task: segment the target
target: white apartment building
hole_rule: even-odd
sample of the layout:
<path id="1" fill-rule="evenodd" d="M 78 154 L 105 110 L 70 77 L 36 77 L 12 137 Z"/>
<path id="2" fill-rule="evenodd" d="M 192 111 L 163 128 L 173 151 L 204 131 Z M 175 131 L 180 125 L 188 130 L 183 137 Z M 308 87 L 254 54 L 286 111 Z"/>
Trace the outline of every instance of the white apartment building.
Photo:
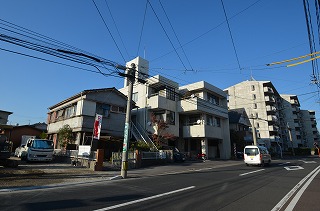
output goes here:
<path id="1" fill-rule="evenodd" d="M 244 108 L 250 119 L 251 124 L 256 130 L 256 136 L 257 144 L 262 145 L 266 145 L 269 149 L 272 145 L 276 150 L 283 141 L 282 135 L 286 135 L 281 132 L 281 127 L 284 127 L 286 125 L 280 119 L 282 106 L 281 104 L 282 100 L 279 94 L 273 85 L 270 81 L 259 81 L 251 80 L 249 81 L 244 81 L 235 85 L 225 89 L 225 90 L 228 95 L 228 103 L 229 109 L 233 109 Z"/>
<path id="2" fill-rule="evenodd" d="M 320 146 L 319 133 L 317 128 L 317 124 L 315 116 L 315 111 L 309 110 L 300 110 L 302 126 L 303 127 L 304 139 L 304 145 L 307 147 L 312 148 L 314 147 L 314 143 L 317 143 L 319 147 L 319 144 Z"/>
<path id="3" fill-rule="evenodd" d="M 304 134 L 302 130 L 302 126 L 300 110 L 300 103 L 297 96 L 295 95 L 281 94 L 282 100 L 283 109 L 282 110 L 282 116 L 280 116 L 284 119 L 284 123 L 286 123 L 287 129 L 283 130 L 286 134 L 288 139 L 286 143 L 288 143 L 290 148 L 292 146 L 295 148 L 301 147 L 305 146 L 304 140 Z M 290 135 L 288 130 L 290 130 L 291 134 Z"/>
<path id="4" fill-rule="evenodd" d="M 49 139 L 54 141 L 56 150 L 60 148 L 58 141 L 58 131 L 65 125 L 69 125 L 71 128 L 75 138 L 75 145 L 91 145 L 95 148 L 106 149 L 110 155 L 112 148 L 121 149 L 123 140 L 125 117 L 127 97 L 114 88 L 105 88 L 101 89 L 97 89 L 85 90 L 48 108 L 49 109 L 47 123 L 48 121 L 48 127 L 47 127 Z M 93 141 L 97 142 L 92 137 L 95 117 L 97 113 L 103 115 L 99 143 L 90 143 Z"/>
<path id="5" fill-rule="evenodd" d="M 157 134 L 157 130 L 150 120 L 152 112 L 157 118 L 165 121 L 169 125 L 165 132 L 171 134 L 175 137 L 173 141 L 169 141 L 162 144 L 177 147 L 180 151 L 187 152 L 192 156 L 200 152 L 207 154 L 208 158 L 217 158 L 226 159 L 230 158 L 230 144 L 226 93 L 221 90 L 203 81 L 181 87 L 175 82 L 160 75 L 146 78 L 144 76 L 148 75 L 149 66 L 148 61 L 138 57 L 126 64 L 130 67 L 131 63 L 136 64 L 137 70 L 136 77 L 144 77 L 147 83 L 143 84 L 135 81 L 133 91 L 133 100 L 138 108 L 132 110 L 132 119 L 133 125 L 132 132 L 138 130 L 143 139 L 147 139 L 153 134 Z M 127 96 L 128 93 L 128 81 L 125 79 L 124 86 L 120 91 Z"/>
<path id="6" fill-rule="evenodd" d="M 282 94 L 280 95 L 270 81 L 259 81 L 252 80 L 248 81 L 244 81 L 224 90 L 228 93 L 228 103 L 229 109 L 244 108 L 248 114 L 252 125 L 257 129 L 257 144 L 265 145 L 276 150 L 287 150 L 292 147 L 294 148 L 305 147 L 312 147 L 314 142 L 319 140 L 319 135 L 316 127 L 315 112 L 300 110 L 300 103 L 296 95 Z"/>

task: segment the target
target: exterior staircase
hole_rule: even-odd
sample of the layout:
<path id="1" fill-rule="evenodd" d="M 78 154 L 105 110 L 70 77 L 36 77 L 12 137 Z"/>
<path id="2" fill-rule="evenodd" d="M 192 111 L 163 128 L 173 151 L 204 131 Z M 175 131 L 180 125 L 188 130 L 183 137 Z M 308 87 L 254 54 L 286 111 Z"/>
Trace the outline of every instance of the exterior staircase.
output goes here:
<path id="1" fill-rule="evenodd" d="M 150 138 L 145 130 L 146 129 L 143 129 L 141 125 L 138 123 L 134 124 L 131 120 L 131 131 L 132 135 L 137 139 L 135 140 L 141 140 L 143 141 L 150 146 L 150 149 L 154 151 L 154 150 L 158 151 L 157 147 L 156 146 L 152 140 Z"/>

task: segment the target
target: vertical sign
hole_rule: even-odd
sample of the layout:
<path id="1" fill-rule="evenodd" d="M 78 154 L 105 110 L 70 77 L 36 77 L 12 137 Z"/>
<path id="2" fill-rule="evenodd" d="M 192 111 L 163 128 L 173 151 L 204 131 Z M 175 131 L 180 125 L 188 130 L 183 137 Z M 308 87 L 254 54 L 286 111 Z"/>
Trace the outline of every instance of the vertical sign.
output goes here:
<path id="1" fill-rule="evenodd" d="M 94 139 L 98 139 L 99 141 L 101 128 L 102 119 L 102 115 L 96 114 L 95 120 L 94 122 L 94 126 L 93 137 Z"/>

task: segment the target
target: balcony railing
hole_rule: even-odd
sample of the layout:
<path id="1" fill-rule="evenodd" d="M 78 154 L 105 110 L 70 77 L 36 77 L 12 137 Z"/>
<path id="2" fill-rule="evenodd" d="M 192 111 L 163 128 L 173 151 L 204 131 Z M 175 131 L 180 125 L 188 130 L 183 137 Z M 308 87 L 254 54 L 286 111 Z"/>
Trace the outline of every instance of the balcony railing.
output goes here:
<path id="1" fill-rule="evenodd" d="M 192 112 L 190 111 L 197 112 L 203 112 L 213 114 L 227 118 L 228 117 L 228 113 L 227 106 L 218 105 L 202 99 L 195 97 L 194 98 L 184 99 L 180 101 L 179 100 L 178 112 Z"/>

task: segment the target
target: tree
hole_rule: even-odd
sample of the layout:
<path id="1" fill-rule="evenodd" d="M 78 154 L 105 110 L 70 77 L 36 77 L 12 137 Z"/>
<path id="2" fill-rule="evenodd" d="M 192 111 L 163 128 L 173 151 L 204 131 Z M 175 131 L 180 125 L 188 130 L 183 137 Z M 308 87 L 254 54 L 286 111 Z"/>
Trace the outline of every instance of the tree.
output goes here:
<path id="1" fill-rule="evenodd" d="M 73 141 L 74 143 L 74 138 L 72 130 L 70 126 L 68 125 L 64 125 L 63 127 L 59 129 L 58 133 L 58 137 L 59 143 L 61 147 L 66 148 L 67 145 L 72 143 Z"/>
<path id="2" fill-rule="evenodd" d="M 161 147 L 162 145 L 167 144 L 167 141 L 171 139 L 174 139 L 174 135 L 166 132 L 166 128 L 168 128 L 168 123 L 166 122 L 162 119 L 158 119 L 154 113 L 151 113 L 151 122 L 154 127 L 155 132 L 152 135 L 153 141 L 157 147 Z"/>
<path id="3" fill-rule="evenodd" d="M 42 139 L 46 139 L 47 138 L 47 134 L 44 132 L 43 132 L 38 136 Z"/>

